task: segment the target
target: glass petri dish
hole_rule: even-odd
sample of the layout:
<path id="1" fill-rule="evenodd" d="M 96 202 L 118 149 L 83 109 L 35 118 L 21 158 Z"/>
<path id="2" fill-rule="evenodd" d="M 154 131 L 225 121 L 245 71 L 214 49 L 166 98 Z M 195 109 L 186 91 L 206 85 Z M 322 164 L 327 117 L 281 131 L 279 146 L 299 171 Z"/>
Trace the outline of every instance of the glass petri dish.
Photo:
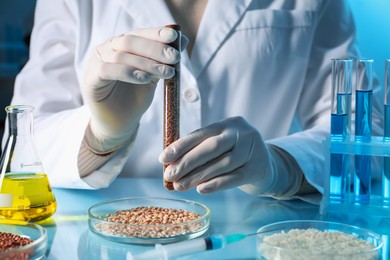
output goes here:
<path id="1" fill-rule="evenodd" d="M 169 199 L 163 198 L 124 198 L 122 199 L 107 201 L 96 204 L 89 208 L 88 213 L 88 218 L 89 228 L 92 232 L 109 240 L 126 243 L 137 244 L 162 244 L 176 242 L 194 238 L 202 235 L 208 230 L 210 221 L 210 209 L 203 204 L 189 200 Z M 179 210 L 183 210 L 199 215 L 196 219 L 186 221 L 178 223 L 162 224 L 126 224 L 107 220 L 108 215 L 119 211 L 135 209 L 139 207 L 155 207 Z"/>
<path id="2" fill-rule="evenodd" d="M 47 233 L 46 229 L 41 226 L 37 224 L 33 223 L 18 221 L 10 221 L 2 224 L 0 221 L 0 232 L 10 233 L 18 236 L 27 238 L 34 241 L 24 246 L 21 246 L 17 248 L 8 250 L 0 251 L 0 259 L 32 259 L 36 260 L 41 259 L 45 259 L 48 241 Z"/>
<path id="3" fill-rule="evenodd" d="M 382 239 L 380 235 L 369 230 L 353 226 L 335 222 L 304 220 L 298 220 L 294 221 L 287 221 L 279 222 L 264 226 L 259 229 L 256 239 L 257 259 L 303 259 L 314 259 L 318 260 L 325 259 L 342 260 L 340 259 L 368 260 L 381 259 L 381 250 L 383 243 Z"/>

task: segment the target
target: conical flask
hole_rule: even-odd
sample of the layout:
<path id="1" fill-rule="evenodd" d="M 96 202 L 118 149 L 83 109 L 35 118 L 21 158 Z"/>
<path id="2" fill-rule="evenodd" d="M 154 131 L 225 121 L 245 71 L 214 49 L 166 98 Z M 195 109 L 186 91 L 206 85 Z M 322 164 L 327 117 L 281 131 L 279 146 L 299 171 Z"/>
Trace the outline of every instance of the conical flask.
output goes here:
<path id="1" fill-rule="evenodd" d="M 56 200 L 36 148 L 33 136 L 33 107 L 24 105 L 6 106 L 8 129 L 8 138 L 1 157 L 0 164 L 1 168 L 0 179 L 0 221 L 10 220 L 33 221 L 37 221 L 45 219 L 53 215 L 56 210 Z"/>

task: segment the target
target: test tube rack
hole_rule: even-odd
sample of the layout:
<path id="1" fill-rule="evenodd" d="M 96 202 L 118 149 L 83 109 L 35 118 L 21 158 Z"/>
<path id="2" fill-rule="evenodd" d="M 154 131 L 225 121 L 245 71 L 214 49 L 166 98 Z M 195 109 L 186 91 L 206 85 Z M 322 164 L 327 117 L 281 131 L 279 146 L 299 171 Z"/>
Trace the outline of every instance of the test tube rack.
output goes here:
<path id="1" fill-rule="evenodd" d="M 390 158 L 390 141 L 385 140 L 384 137 L 378 136 L 372 136 L 370 142 L 362 142 L 356 141 L 353 135 L 352 135 L 342 141 L 338 140 L 334 141 L 329 137 L 323 143 L 327 152 L 326 153 L 326 162 L 323 197 L 320 206 L 320 212 L 322 215 L 332 213 L 343 214 L 341 213 L 352 214 L 365 215 L 386 217 L 390 216 L 390 203 L 384 202 L 382 193 L 383 193 L 382 183 L 383 179 L 379 178 L 371 178 L 371 192 L 369 202 L 364 204 L 355 202 L 352 185 L 353 185 L 354 166 L 353 159 L 355 155 L 365 155 L 375 159 L 372 160 L 373 165 L 372 169 L 371 176 L 382 176 L 382 172 L 383 158 L 388 157 Z M 350 156 L 350 172 L 343 177 L 347 187 L 342 201 L 332 201 L 330 195 L 330 158 L 331 154 L 344 154 Z"/>

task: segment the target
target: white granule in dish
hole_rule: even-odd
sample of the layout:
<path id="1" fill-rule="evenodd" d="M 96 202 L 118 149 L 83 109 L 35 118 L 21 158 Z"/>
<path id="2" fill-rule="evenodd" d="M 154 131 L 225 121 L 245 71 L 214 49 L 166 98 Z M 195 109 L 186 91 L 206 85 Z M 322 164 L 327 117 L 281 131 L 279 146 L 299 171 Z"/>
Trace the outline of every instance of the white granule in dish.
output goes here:
<path id="1" fill-rule="evenodd" d="M 318 260 L 323 259 L 351 259 L 356 260 L 377 259 L 378 255 L 377 252 L 369 251 L 375 248 L 374 245 L 353 235 L 334 231 L 322 231 L 312 228 L 310 229 L 292 229 L 286 233 L 284 231 L 265 237 L 259 248 L 262 256 L 266 259 L 281 259 L 285 260 L 298 259 L 314 259 Z"/>

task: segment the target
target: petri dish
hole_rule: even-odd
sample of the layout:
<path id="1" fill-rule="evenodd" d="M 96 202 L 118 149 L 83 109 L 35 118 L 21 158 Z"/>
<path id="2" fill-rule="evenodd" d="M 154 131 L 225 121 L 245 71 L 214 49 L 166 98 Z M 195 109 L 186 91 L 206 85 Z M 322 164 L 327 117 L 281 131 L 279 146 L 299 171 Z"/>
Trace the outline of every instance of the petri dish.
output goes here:
<path id="1" fill-rule="evenodd" d="M 48 238 L 46 229 L 41 226 L 37 224 L 33 223 L 18 221 L 12 221 L 4 223 L 0 222 L 0 232 L 8 233 L 32 240 L 32 242 L 26 245 L 18 247 L 13 249 L 0 251 L 0 259 L 45 259 L 46 249 L 47 251 Z"/>
<path id="2" fill-rule="evenodd" d="M 258 233 L 256 240 L 257 259 L 303 259 L 314 259 L 318 260 L 325 259 L 342 260 L 340 259 L 371 260 L 381 259 L 381 249 L 384 244 L 380 235 L 367 229 L 335 222 L 307 220 L 295 220 L 293 221 L 286 221 L 269 224 L 258 229 Z"/>
<path id="3" fill-rule="evenodd" d="M 123 198 L 115 200 L 101 202 L 90 207 L 88 211 L 88 220 L 89 228 L 92 232 L 109 240 L 126 243 L 137 244 L 161 244 L 177 242 L 198 237 L 205 233 L 208 229 L 210 224 L 210 212 L 209 208 L 199 202 L 188 200 L 161 198 Z M 179 210 L 197 214 L 198 218 L 190 220 L 176 223 L 159 224 L 134 224 L 115 222 L 106 217 L 120 211 L 135 209 L 141 207 L 155 207 L 175 210 Z"/>

